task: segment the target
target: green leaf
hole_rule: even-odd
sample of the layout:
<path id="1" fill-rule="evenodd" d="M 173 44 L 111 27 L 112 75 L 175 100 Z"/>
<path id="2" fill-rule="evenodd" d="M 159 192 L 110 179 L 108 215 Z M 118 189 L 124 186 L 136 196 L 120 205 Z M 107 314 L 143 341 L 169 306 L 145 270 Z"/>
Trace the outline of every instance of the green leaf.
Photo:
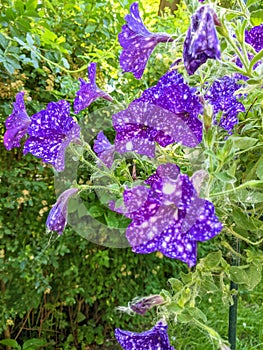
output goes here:
<path id="1" fill-rule="evenodd" d="M 237 207 L 236 206 L 233 210 L 232 215 L 233 219 L 237 226 L 243 229 L 250 230 L 255 230 L 256 228 L 253 221 L 251 217 L 247 215 L 244 211 Z"/>
<path id="2" fill-rule="evenodd" d="M 7 47 L 9 42 L 1 32 L 0 34 L 0 44 L 5 50 Z"/>
<path id="3" fill-rule="evenodd" d="M 263 180 L 263 156 L 261 156 L 261 157 L 257 163 L 256 173 L 259 179 L 262 180 Z"/>
<path id="4" fill-rule="evenodd" d="M 5 345 L 11 347 L 15 349 L 19 349 L 20 350 L 21 348 L 19 344 L 18 344 L 16 340 L 10 339 L 3 339 L 5 340 L 0 340 L 0 344 Z"/>
<path id="5" fill-rule="evenodd" d="M 200 319 L 204 322 L 207 322 L 207 318 L 206 315 L 198 308 L 196 307 L 192 307 L 188 309 L 188 311 L 192 317 L 193 318 Z"/>
<path id="6" fill-rule="evenodd" d="M 234 144 L 234 147 L 241 150 L 249 148 L 253 146 L 257 143 L 258 139 L 256 138 L 249 137 L 245 137 L 233 136 L 231 138 Z"/>
<path id="7" fill-rule="evenodd" d="M 240 284 L 245 284 L 247 285 L 249 280 L 246 272 L 243 267 L 237 266 L 230 266 L 230 267 L 229 271 L 231 280 L 235 283 Z"/>
<path id="8" fill-rule="evenodd" d="M 263 10 L 259 10 L 251 12 L 250 17 L 251 23 L 255 26 L 260 25 L 263 21 Z"/>
<path id="9" fill-rule="evenodd" d="M 235 195 L 236 200 L 240 202 L 250 203 L 253 204 L 262 203 L 263 201 L 263 192 L 259 192 L 251 191 L 245 189 L 241 191 L 238 191 Z"/>
<path id="10" fill-rule="evenodd" d="M 219 249 L 219 251 L 210 253 L 204 258 L 202 259 L 202 263 L 203 261 L 205 267 L 210 270 L 219 265 L 221 261 L 222 257 L 222 253 Z"/>
<path id="11" fill-rule="evenodd" d="M 86 317 L 83 313 L 79 312 L 78 311 L 77 318 L 77 323 L 79 323 L 85 320 L 86 318 Z"/>
<path id="12" fill-rule="evenodd" d="M 257 53 L 253 58 L 251 61 L 249 68 L 250 69 L 252 70 L 253 66 L 259 61 L 263 58 L 263 49 Z"/>
<path id="13" fill-rule="evenodd" d="M 262 276 L 262 269 L 261 265 L 255 265 L 253 264 L 246 270 L 247 274 L 248 281 L 247 288 L 248 290 L 252 290 L 260 283 Z"/>
<path id="14" fill-rule="evenodd" d="M 20 69 L 21 67 L 18 62 L 9 58 L 7 60 L 3 62 L 3 64 L 6 70 L 11 74 L 13 74 L 15 70 L 16 69 Z"/>
<path id="15" fill-rule="evenodd" d="M 247 7 L 249 7 L 258 2 L 258 0 L 248 0 L 246 4 Z"/>
<path id="16" fill-rule="evenodd" d="M 31 47 L 34 45 L 34 40 L 29 32 L 28 34 L 27 32 L 26 39 L 27 42 L 30 48 Z"/>
<path id="17" fill-rule="evenodd" d="M 88 211 L 91 216 L 95 217 L 99 217 L 103 214 L 101 208 L 94 205 L 95 206 L 91 206 Z"/>
<path id="18" fill-rule="evenodd" d="M 36 10 L 38 4 L 38 0 L 28 0 L 26 3 L 26 9 L 28 10 L 32 10 L 30 11 Z"/>
<path id="19" fill-rule="evenodd" d="M 183 283 L 179 280 L 175 278 L 171 278 L 168 280 L 168 284 L 169 282 L 174 292 L 176 293 L 182 289 L 183 287 Z"/>
<path id="20" fill-rule="evenodd" d="M 222 172 L 220 173 L 214 173 L 214 176 L 220 180 L 220 181 L 228 183 L 233 183 L 237 181 L 236 177 L 227 173 L 228 172 Z"/>
<path id="21" fill-rule="evenodd" d="M 22 349 L 25 350 L 37 350 L 41 347 L 42 347 L 47 343 L 46 340 L 37 338 L 33 338 L 24 342 Z"/>

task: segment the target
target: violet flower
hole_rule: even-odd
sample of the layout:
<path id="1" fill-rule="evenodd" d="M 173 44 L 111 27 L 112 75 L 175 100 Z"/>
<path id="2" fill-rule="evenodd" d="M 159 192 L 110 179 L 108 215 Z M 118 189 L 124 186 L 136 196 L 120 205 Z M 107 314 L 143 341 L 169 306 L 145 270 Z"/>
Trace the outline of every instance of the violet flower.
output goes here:
<path id="1" fill-rule="evenodd" d="M 78 192 L 78 188 L 70 188 L 62 193 L 58 198 L 55 204 L 49 213 L 46 223 L 47 228 L 51 231 L 55 231 L 60 235 L 62 234 L 65 227 L 67 223 L 68 211 L 68 202 L 70 198 Z"/>
<path id="2" fill-rule="evenodd" d="M 5 123 L 6 129 L 7 129 L 4 135 L 4 144 L 7 150 L 10 150 L 16 147 L 20 147 L 20 142 L 23 137 L 27 132 L 27 130 L 30 124 L 30 119 L 26 111 L 24 101 L 24 92 L 19 92 L 16 96 L 16 100 L 13 105 L 14 107 L 11 115 L 7 119 Z"/>
<path id="3" fill-rule="evenodd" d="M 251 45 L 257 53 L 263 49 L 263 24 L 254 27 L 249 30 L 245 30 L 245 42 Z M 238 73 L 239 74 L 235 74 L 235 78 L 238 79 L 242 80 L 246 80 L 250 79 L 248 77 Z M 261 63 L 262 65 L 262 60 L 260 60 L 254 65 L 253 69 L 256 69 Z M 236 61 L 237 66 L 242 67 L 242 63 L 238 57 Z M 251 61 L 252 60 L 254 56 L 251 52 L 248 52 L 248 57 Z"/>
<path id="4" fill-rule="evenodd" d="M 147 331 L 140 333 L 132 332 L 119 329 L 115 329 L 115 336 L 117 340 L 124 350 L 175 350 L 173 346 L 171 346 L 167 332 L 168 326 L 161 321 L 159 321 L 153 328 Z"/>
<path id="5" fill-rule="evenodd" d="M 162 296 L 158 295 L 149 295 L 151 296 L 143 297 L 133 301 L 130 306 L 131 310 L 138 314 L 143 315 L 145 315 L 146 312 L 155 306 L 160 305 L 164 303 L 164 300 Z"/>
<path id="6" fill-rule="evenodd" d="M 145 182 L 151 188 L 143 188 L 143 186 L 138 186 L 124 191 L 124 207 L 113 208 L 132 220 L 126 231 L 126 236 L 132 248 L 132 251 L 137 253 L 146 254 L 156 251 L 160 251 L 167 257 L 178 259 L 188 264 L 190 268 L 196 264 L 197 254 L 197 241 L 205 241 L 211 239 L 221 231 L 222 225 L 215 214 L 215 210 L 212 203 L 204 199 L 199 198 L 193 185 L 188 176 L 180 173 L 180 169 L 174 164 L 167 163 L 159 166 L 154 174 L 148 178 Z"/>
<path id="7" fill-rule="evenodd" d="M 96 63 L 93 62 L 89 65 L 88 70 L 88 77 L 90 82 L 88 83 L 83 79 L 81 78 L 79 79 L 80 83 L 80 89 L 77 91 L 75 100 L 74 101 L 74 113 L 78 114 L 80 111 L 86 108 L 93 102 L 97 99 L 99 98 L 103 98 L 109 101 L 113 101 L 112 97 L 102 90 L 97 87 L 96 80 Z"/>
<path id="8" fill-rule="evenodd" d="M 254 27 L 249 30 L 246 30 L 245 33 L 245 42 L 251 45 L 255 50 L 257 52 L 261 51 L 263 48 L 263 24 Z"/>
<path id="9" fill-rule="evenodd" d="M 134 2 L 130 8 L 130 14 L 125 16 L 126 24 L 122 26 L 122 30 L 118 37 L 123 50 L 120 56 L 120 65 L 124 72 L 132 72 L 136 79 L 140 79 L 142 76 L 146 66 L 148 60 L 152 52 L 158 43 L 165 42 L 169 42 L 174 41 L 169 34 L 163 33 L 153 33 L 147 30 L 140 16 L 137 2 Z"/>
<path id="10" fill-rule="evenodd" d="M 226 130 L 231 134 L 234 126 L 238 123 L 238 112 L 244 112 L 245 108 L 241 102 L 239 102 L 234 94 L 240 87 L 240 85 L 236 84 L 236 80 L 225 75 L 224 77 L 215 81 L 214 82 L 208 92 L 206 93 L 205 98 L 213 107 L 214 116 L 221 111 L 222 115 L 220 120 L 219 125 Z M 214 118 L 214 123 L 217 123 L 215 119 Z"/>
<path id="11" fill-rule="evenodd" d="M 197 10 L 194 14 L 191 19 L 191 23 L 186 36 L 183 49 L 183 55 L 185 67 L 189 75 L 194 74 L 196 70 L 210 58 L 215 59 L 220 59 L 220 44 L 217 35 L 215 24 L 219 24 L 217 17 L 213 9 L 208 5 L 204 5 Z"/>
<path id="12" fill-rule="evenodd" d="M 102 162 L 109 168 L 111 168 L 114 160 L 114 155 L 115 149 L 114 145 L 112 145 L 102 131 L 100 131 L 97 136 L 97 137 L 94 141 L 94 146 L 93 148 L 95 152 Z"/>
<path id="13" fill-rule="evenodd" d="M 24 147 L 24 155 L 29 152 L 38 158 L 41 158 L 45 162 L 52 164 L 57 171 L 63 171 L 65 166 L 65 151 L 70 142 L 78 140 L 80 137 L 80 127 L 70 116 L 70 105 L 66 100 L 61 100 L 57 102 L 52 102 L 48 104 L 46 109 L 34 114 L 31 119 L 31 123 L 28 129 L 28 133 L 30 136 L 26 141 Z"/>
<path id="14" fill-rule="evenodd" d="M 132 151 L 152 157 L 155 157 L 155 142 L 164 147 L 175 142 L 179 142 L 188 147 L 194 147 L 202 141 L 202 123 L 198 118 L 198 114 L 203 112 L 203 108 L 193 90 L 188 85 L 183 82 L 183 78 L 177 72 L 173 71 L 165 74 L 155 86 L 144 91 L 141 97 L 133 101 L 126 110 L 121 111 L 113 116 L 113 126 L 117 132 L 115 140 L 116 151 L 123 153 Z"/>

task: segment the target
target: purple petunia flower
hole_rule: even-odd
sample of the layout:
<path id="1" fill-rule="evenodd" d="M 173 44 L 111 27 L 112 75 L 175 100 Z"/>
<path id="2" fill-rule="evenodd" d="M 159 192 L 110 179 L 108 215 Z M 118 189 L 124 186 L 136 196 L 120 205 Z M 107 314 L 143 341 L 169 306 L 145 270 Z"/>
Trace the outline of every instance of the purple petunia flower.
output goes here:
<path id="1" fill-rule="evenodd" d="M 77 91 L 75 100 L 74 101 L 74 113 L 78 114 L 80 111 L 86 108 L 93 102 L 97 99 L 99 98 L 103 98 L 107 100 L 112 101 L 112 97 L 105 92 L 98 88 L 96 82 L 96 63 L 93 62 L 89 65 L 88 70 L 88 77 L 90 81 L 88 84 L 84 79 L 81 78 L 79 79 L 80 83 L 80 90 Z"/>
<path id="2" fill-rule="evenodd" d="M 100 131 L 97 136 L 96 140 L 94 142 L 94 146 L 93 148 L 95 152 L 102 162 L 109 168 L 111 168 L 114 160 L 114 155 L 115 149 L 114 145 L 112 145 L 102 131 Z"/>
<path id="3" fill-rule="evenodd" d="M 5 123 L 7 129 L 4 135 L 4 144 L 7 150 L 11 150 L 11 149 L 16 147 L 20 147 L 20 142 L 23 137 L 27 132 L 27 130 L 30 124 L 30 119 L 26 111 L 24 101 L 24 92 L 19 92 L 16 96 L 16 102 L 13 103 L 14 107 L 11 115 L 7 119 Z"/>
<path id="4" fill-rule="evenodd" d="M 188 147 L 194 147 L 202 141 L 202 124 L 197 115 L 203 111 L 203 107 L 200 103 L 197 96 L 194 95 L 194 90 L 184 83 L 181 75 L 174 71 L 170 71 L 164 75 L 155 86 L 144 91 L 141 97 L 133 101 L 127 109 L 113 115 L 113 126 L 117 132 L 115 140 L 115 146 L 117 151 L 121 153 L 132 151 L 152 157 L 155 155 L 155 142 L 164 147 L 175 142 L 179 142 Z"/>
<path id="5" fill-rule="evenodd" d="M 196 70 L 210 58 L 215 59 L 220 59 L 220 44 L 217 35 L 216 31 L 215 24 L 219 24 L 217 17 L 213 9 L 209 5 L 205 5 L 200 7 L 192 17 L 190 26 L 187 33 L 184 44 L 183 51 L 183 55 L 185 67 L 189 75 L 194 74 Z"/>
<path id="6" fill-rule="evenodd" d="M 263 24 L 254 27 L 249 30 L 246 30 L 245 33 L 245 42 L 251 45 L 255 50 L 257 52 L 261 51 L 263 48 Z"/>
<path id="7" fill-rule="evenodd" d="M 255 50 L 257 52 L 261 51 L 263 48 L 263 24 L 259 25 L 245 31 L 245 42 L 251 45 Z M 238 73 L 239 74 L 235 74 L 235 78 L 241 80 L 246 80 L 250 79 L 248 77 Z M 255 69 L 260 65 L 262 64 L 262 60 L 260 60 L 254 65 L 253 69 Z M 238 57 L 236 61 L 237 66 L 242 67 L 242 63 Z M 251 61 L 252 60 L 254 56 L 251 52 L 248 52 L 248 57 Z"/>
<path id="8" fill-rule="evenodd" d="M 52 102 L 48 104 L 46 109 L 39 112 L 32 116 L 30 126 L 27 133 L 31 136 L 26 140 L 24 148 L 24 154 L 31 153 L 38 158 L 42 158 L 43 162 L 51 163 L 57 171 L 63 171 L 65 166 L 65 152 L 69 143 L 80 138 L 80 127 L 70 116 L 70 105 L 66 100 L 61 100 L 57 102 Z"/>
<path id="9" fill-rule="evenodd" d="M 213 107 L 214 116 L 221 111 L 222 115 L 220 120 L 219 125 L 226 130 L 231 134 L 233 128 L 238 122 L 238 112 L 244 112 L 245 108 L 242 103 L 238 101 L 234 93 L 236 91 L 240 88 L 240 85 L 236 84 L 236 79 L 225 76 L 218 80 L 214 81 L 211 87 L 205 96 L 205 98 Z M 216 120 L 213 121 L 216 123 Z"/>
<path id="10" fill-rule="evenodd" d="M 55 204 L 52 208 L 48 216 L 46 223 L 47 228 L 51 231 L 55 231 L 60 235 L 62 234 L 65 227 L 67 223 L 68 211 L 68 202 L 70 198 L 78 192 L 78 188 L 70 188 L 62 193 L 58 198 Z"/>
<path id="11" fill-rule="evenodd" d="M 152 295 L 144 297 L 141 298 L 137 297 L 132 300 L 132 302 L 128 303 L 128 307 L 120 306 L 115 309 L 122 312 L 128 312 L 126 313 L 132 314 L 136 313 L 141 315 L 145 315 L 147 311 L 154 307 L 155 306 L 164 304 L 164 300 L 162 296 L 158 295 Z"/>
<path id="12" fill-rule="evenodd" d="M 168 326 L 161 321 L 159 321 L 153 328 L 147 331 L 141 333 L 137 333 L 123 330 L 119 329 L 115 329 L 115 336 L 117 340 L 124 350 L 166 350 L 174 350 L 174 347 L 170 345 L 170 344 L 167 332 Z"/>
<path id="13" fill-rule="evenodd" d="M 127 23 L 122 27 L 122 31 L 118 36 L 120 44 L 123 48 L 123 50 L 120 56 L 120 65 L 124 72 L 132 72 L 136 79 L 140 79 L 142 76 L 146 66 L 148 60 L 152 52 L 157 44 L 163 42 L 169 42 L 174 41 L 169 34 L 163 33 L 153 33 L 147 30 L 140 16 L 137 2 L 134 2 L 130 8 L 130 14 L 126 15 L 125 19 Z"/>
<path id="14" fill-rule="evenodd" d="M 188 176 L 180 173 L 180 169 L 174 164 L 167 163 L 159 166 L 155 174 L 150 177 L 144 182 L 151 187 L 144 189 L 142 185 L 124 191 L 124 207 L 115 208 L 116 211 L 122 213 L 132 220 L 126 231 L 126 236 L 134 252 L 143 254 L 147 254 L 158 250 L 168 257 L 178 259 L 187 263 L 190 267 L 196 264 L 197 252 L 197 241 L 205 241 L 211 239 L 221 231 L 222 225 L 215 214 L 215 210 L 212 203 L 204 199 L 199 198 L 193 185 Z"/>

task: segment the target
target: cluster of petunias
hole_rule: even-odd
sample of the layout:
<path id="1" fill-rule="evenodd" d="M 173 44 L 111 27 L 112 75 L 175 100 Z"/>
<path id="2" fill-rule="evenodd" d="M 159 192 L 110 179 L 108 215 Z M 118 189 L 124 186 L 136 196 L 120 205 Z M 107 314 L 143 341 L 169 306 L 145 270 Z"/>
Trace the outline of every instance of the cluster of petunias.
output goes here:
<path id="1" fill-rule="evenodd" d="M 153 158 L 156 153 L 156 145 L 163 147 L 174 143 L 193 148 L 202 141 L 204 127 L 200 117 L 204 111 L 204 102 L 213 106 L 213 122 L 231 133 L 238 120 L 238 113 L 245 111 L 244 107 L 234 94 L 239 88 L 237 81 L 241 76 L 232 77 L 226 76 L 216 80 L 201 99 L 196 88 L 189 86 L 176 70 L 170 70 L 160 78 L 157 84 L 145 90 L 140 97 L 131 102 L 128 107 L 112 116 L 113 127 L 116 132 L 114 144 L 111 144 L 101 130 L 94 141 L 94 150 L 98 157 L 97 164 L 112 168 L 115 152 L 121 153 L 133 152 Z M 159 251 L 168 257 L 181 260 L 190 267 L 196 265 L 197 255 L 197 242 L 211 239 L 221 231 L 222 225 L 217 218 L 213 204 L 207 200 L 199 198 L 198 190 L 188 176 L 180 173 L 179 166 L 167 162 L 157 167 L 156 172 L 147 179 L 143 185 L 125 189 L 123 196 L 123 205 L 117 208 L 114 202 L 110 202 L 110 208 L 132 219 L 126 231 L 126 236 L 134 252 L 144 254 Z M 80 129 L 75 117 L 70 116 L 70 103 L 64 100 L 49 103 L 46 108 L 29 117 L 24 104 L 24 92 L 18 92 L 12 114 L 7 118 L 4 139 L 5 147 L 9 150 L 20 146 L 21 138 L 26 137 L 23 154 L 30 153 L 43 161 L 52 165 L 56 171 L 63 171 L 65 167 L 65 152 L 70 143 L 82 143 Z M 148 60 L 157 44 L 174 42 L 172 36 L 165 33 L 152 33 L 144 25 L 140 15 L 138 2 L 131 4 L 130 13 L 125 17 L 126 21 L 119 36 L 119 40 L 122 50 L 120 57 L 120 65 L 124 72 L 130 72 L 139 80 L 142 76 Z M 191 76 L 209 59 L 220 60 L 220 45 L 216 28 L 220 23 L 211 5 L 200 6 L 192 17 L 183 46 L 183 58 L 186 71 Z M 135 333 L 116 329 L 115 334 L 118 341 L 124 349 L 173 350 L 167 335 L 167 325 L 160 320 L 151 330 L 141 333 Z M 88 68 L 88 83 L 82 78 L 74 102 L 74 113 L 78 114 L 99 97 L 112 102 L 112 97 L 99 88 L 96 83 L 96 63 L 92 62 Z M 78 193 L 79 188 L 70 188 L 61 194 L 49 214 L 46 224 L 49 230 L 62 234 L 67 222 L 69 199 Z M 245 32 L 245 40 L 257 53 L 263 48 L 263 24 Z M 150 307 L 163 303 L 159 295 L 132 305 L 132 311 L 144 314 Z M 237 65 L 242 66 L 238 60 Z"/>

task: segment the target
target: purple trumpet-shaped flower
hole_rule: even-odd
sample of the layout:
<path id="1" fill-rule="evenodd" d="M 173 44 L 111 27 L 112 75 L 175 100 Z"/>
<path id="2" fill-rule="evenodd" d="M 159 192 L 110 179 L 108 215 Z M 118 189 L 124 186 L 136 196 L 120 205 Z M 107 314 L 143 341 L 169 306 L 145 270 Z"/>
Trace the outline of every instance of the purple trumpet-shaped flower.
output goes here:
<path id="1" fill-rule="evenodd" d="M 249 30 L 246 30 L 245 33 L 245 42 L 251 45 L 255 50 L 257 52 L 261 51 L 263 48 L 263 24 L 254 27 Z"/>
<path id="2" fill-rule="evenodd" d="M 152 157 L 155 157 L 155 142 L 164 147 L 175 142 L 179 142 L 188 147 L 194 147 L 202 141 L 202 123 L 198 118 L 198 114 L 203 112 L 203 108 L 193 90 L 188 85 L 183 82 L 183 78 L 177 72 L 173 71 L 165 74 L 155 86 L 144 91 L 141 97 L 133 101 L 127 109 L 113 115 L 113 126 L 117 132 L 115 140 L 115 146 L 117 151 L 121 153 L 132 151 Z"/>
<path id="3" fill-rule="evenodd" d="M 112 145 L 102 131 L 100 131 L 97 136 L 97 137 L 94 142 L 94 146 L 93 148 L 95 152 L 102 162 L 109 168 L 111 168 L 114 160 L 114 155 L 115 149 L 114 145 Z"/>
<path id="4" fill-rule="evenodd" d="M 221 111 L 222 115 L 220 120 L 219 125 L 226 130 L 231 134 L 234 126 L 238 123 L 238 112 L 244 112 L 245 108 L 242 103 L 238 101 L 234 93 L 236 91 L 240 88 L 240 85 L 236 84 L 236 79 L 225 76 L 218 80 L 214 81 L 211 87 L 205 96 L 205 98 L 213 107 L 214 116 Z M 216 120 L 213 121 L 216 123 Z"/>
<path id="5" fill-rule="evenodd" d="M 170 345 L 169 338 L 167 332 L 168 326 L 161 321 L 159 321 L 153 328 L 147 331 L 140 333 L 126 331 L 119 329 L 115 329 L 115 336 L 117 340 L 124 350 L 174 350 L 174 347 Z"/>
<path id="6" fill-rule="evenodd" d="M 41 158 L 45 162 L 52 164 L 57 171 L 63 171 L 65 166 L 65 151 L 70 142 L 80 139 L 80 127 L 70 116 L 70 105 L 66 100 L 61 100 L 57 102 L 52 102 L 48 104 L 46 109 L 39 112 L 32 116 L 30 126 L 27 133 L 31 136 L 26 140 L 24 148 L 24 154 L 31 153 L 38 158 Z"/>
<path id="7" fill-rule="evenodd" d="M 30 124 L 30 119 L 26 111 L 24 103 L 24 92 L 19 92 L 16 96 L 16 102 L 13 103 L 14 107 L 11 115 L 7 119 L 5 123 L 7 129 L 4 135 L 4 144 L 7 150 L 11 150 L 11 149 L 16 147 L 20 147 L 20 142 L 23 137 L 27 132 L 27 130 Z"/>
<path id="8" fill-rule="evenodd" d="M 112 97 L 102 90 L 97 87 L 96 80 L 96 63 L 93 62 L 89 65 L 88 70 L 88 77 L 90 82 L 88 84 L 85 80 L 81 78 L 79 79 L 80 83 L 80 89 L 77 91 L 75 100 L 74 101 L 74 113 L 78 114 L 80 111 L 86 108 L 93 102 L 97 99 L 99 98 L 103 98 L 107 100 L 112 101 Z"/>
<path id="9" fill-rule="evenodd" d="M 78 192 L 78 188 L 70 188 L 62 193 L 58 198 L 55 204 L 52 208 L 48 216 L 46 223 L 47 228 L 51 231 L 55 231 L 60 235 L 62 234 L 65 227 L 67 223 L 68 211 L 68 202 L 70 198 Z"/>
<path id="10" fill-rule="evenodd" d="M 174 164 L 167 163 L 159 166 L 155 174 L 149 177 L 145 182 L 150 188 L 139 186 L 124 191 L 124 206 L 114 209 L 132 220 L 126 231 L 126 236 L 134 252 L 143 254 L 147 254 L 158 250 L 168 257 L 178 259 L 188 264 L 190 267 L 196 264 L 197 254 L 197 241 L 205 241 L 211 239 L 221 231 L 222 225 L 215 214 L 215 210 L 212 203 L 204 199 L 199 198 L 193 185 L 188 176 L 180 173 L 180 169 Z"/>
<path id="11" fill-rule="evenodd" d="M 217 35 L 216 31 L 215 24 L 219 24 L 217 17 L 213 9 L 208 5 L 204 5 L 198 9 L 191 19 L 191 23 L 186 36 L 183 49 L 183 55 L 185 67 L 189 75 L 194 74 L 196 70 L 210 58 L 215 59 L 220 59 L 220 44 Z"/>
<path id="12" fill-rule="evenodd" d="M 245 42 L 251 45 L 257 53 L 263 49 L 263 24 L 259 25 L 245 31 Z M 235 78 L 237 79 L 244 80 L 248 80 L 248 77 L 245 76 L 241 74 L 235 74 Z M 260 60 L 254 65 L 253 69 L 255 69 L 260 65 L 262 64 L 262 60 Z M 251 61 L 252 60 L 254 56 L 248 49 L 248 57 Z M 237 66 L 242 67 L 242 63 L 238 57 L 236 61 Z"/>
<path id="13" fill-rule="evenodd" d="M 140 79 L 142 76 L 149 58 L 156 45 L 162 42 L 169 42 L 174 41 L 169 34 L 163 33 L 153 33 L 147 30 L 140 16 L 137 2 L 134 2 L 130 8 L 130 14 L 126 15 L 125 19 L 127 24 L 124 25 L 121 32 L 118 37 L 123 50 L 120 56 L 120 65 L 124 72 L 132 72 L 136 79 Z"/>

